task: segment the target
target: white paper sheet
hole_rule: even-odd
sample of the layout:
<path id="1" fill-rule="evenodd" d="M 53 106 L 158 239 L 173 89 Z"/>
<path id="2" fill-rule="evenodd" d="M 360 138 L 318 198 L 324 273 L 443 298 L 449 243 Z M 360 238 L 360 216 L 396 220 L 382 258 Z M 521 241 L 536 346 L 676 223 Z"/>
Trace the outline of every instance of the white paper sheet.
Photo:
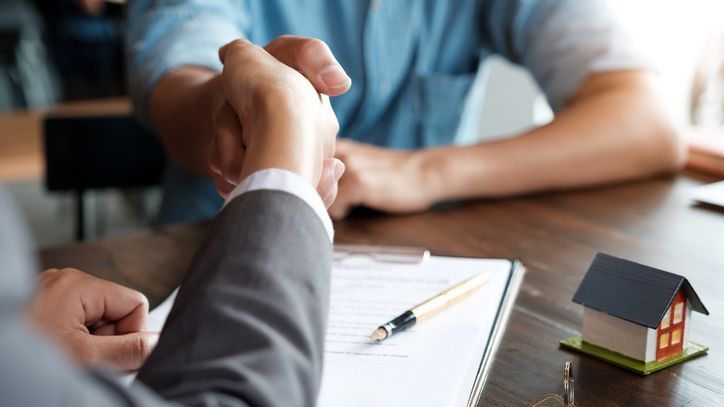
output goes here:
<path id="1" fill-rule="evenodd" d="M 332 280 L 331 305 L 326 342 L 324 372 L 319 404 L 323 407 L 349 406 L 396 406 L 407 405 L 420 407 L 465 406 L 508 279 L 511 263 L 506 260 L 488 260 L 432 257 L 423 265 L 382 264 L 369 261 L 347 262 L 335 266 Z M 491 273 L 491 278 L 487 284 L 472 296 L 409 330 L 380 343 L 370 343 L 365 339 L 375 328 L 420 302 L 461 281 L 481 272 Z"/>
<path id="2" fill-rule="evenodd" d="M 691 195 L 694 200 L 705 203 L 717 206 L 724 207 L 724 181 L 714 183 L 700 186 L 693 188 Z"/>
<path id="3" fill-rule="evenodd" d="M 331 290 L 330 310 L 325 345 L 324 371 L 318 407 L 392 406 L 407 405 L 421 407 L 465 406 L 475 379 L 510 273 L 511 261 L 504 260 L 433 257 L 423 264 L 391 264 L 379 263 L 363 257 L 352 257 L 334 266 Z M 369 343 L 366 338 L 377 327 L 414 305 L 463 280 L 483 272 L 492 273 L 486 285 L 470 297 L 411 329 L 380 343 Z M 150 313 L 148 331 L 160 331 L 175 298 L 176 292 Z"/>

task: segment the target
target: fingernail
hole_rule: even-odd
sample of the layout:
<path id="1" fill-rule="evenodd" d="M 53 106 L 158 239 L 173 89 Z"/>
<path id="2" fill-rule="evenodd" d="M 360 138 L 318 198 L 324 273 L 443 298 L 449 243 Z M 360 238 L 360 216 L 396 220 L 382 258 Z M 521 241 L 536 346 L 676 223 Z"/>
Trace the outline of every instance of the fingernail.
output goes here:
<path id="1" fill-rule="evenodd" d="M 338 182 L 342 176 L 345 170 L 345 166 L 341 161 L 337 160 L 334 170 L 334 178 L 335 182 Z"/>
<path id="2" fill-rule="evenodd" d="M 320 79 L 328 88 L 333 89 L 337 89 L 345 87 L 351 82 L 351 80 L 344 71 L 340 65 L 336 64 L 331 64 L 326 67 L 320 72 Z"/>

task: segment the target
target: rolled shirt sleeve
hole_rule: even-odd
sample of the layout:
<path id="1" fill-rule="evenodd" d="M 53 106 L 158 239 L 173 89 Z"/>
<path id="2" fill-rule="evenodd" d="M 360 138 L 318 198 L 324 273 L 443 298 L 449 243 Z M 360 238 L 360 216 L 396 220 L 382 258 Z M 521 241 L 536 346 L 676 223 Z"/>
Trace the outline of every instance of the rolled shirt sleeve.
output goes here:
<path id="1" fill-rule="evenodd" d="M 249 25 L 248 13 L 241 1 L 227 0 L 220 1 L 188 0 L 133 0 L 129 2 L 126 41 L 126 48 L 129 78 L 129 88 L 136 112 L 142 121 L 148 122 L 148 102 L 152 89 L 165 74 L 181 66 L 198 66 L 220 71 L 222 67 L 218 57 L 218 51 L 221 46 L 235 39 L 244 37 Z"/>
<path id="2" fill-rule="evenodd" d="M 635 41 L 604 0 L 493 0 L 488 2 L 483 14 L 483 24 L 494 51 L 515 63 L 523 65 L 529 69 L 555 111 L 561 111 L 586 78 L 593 74 L 607 71 L 637 69 L 654 69 L 654 65 Z"/>

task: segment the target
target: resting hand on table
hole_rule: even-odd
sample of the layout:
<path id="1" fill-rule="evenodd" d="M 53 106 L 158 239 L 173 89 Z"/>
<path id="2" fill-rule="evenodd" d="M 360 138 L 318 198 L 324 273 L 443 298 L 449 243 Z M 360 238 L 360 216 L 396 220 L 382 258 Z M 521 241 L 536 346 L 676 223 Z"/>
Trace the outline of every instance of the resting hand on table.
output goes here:
<path id="1" fill-rule="evenodd" d="M 346 172 L 339 182 L 337 198 L 329 209 L 331 217 L 338 220 L 347 216 L 348 212 L 359 205 L 386 212 L 397 213 L 415 212 L 424 210 L 434 203 L 430 193 L 430 185 L 426 182 L 423 162 L 419 151 L 392 150 L 348 140 L 341 139 L 337 141 L 336 155 L 346 166 Z"/>
<path id="2" fill-rule="evenodd" d="M 319 129 L 301 129 L 325 132 L 332 127 L 336 133 L 338 126 L 326 95 L 335 96 L 346 92 L 352 83 L 324 42 L 313 39 L 289 36 L 281 36 L 262 49 L 247 58 L 239 57 L 240 44 L 252 45 L 240 39 L 222 48 L 219 55 L 224 66 L 223 73 L 210 82 L 217 88 L 213 93 L 211 129 L 212 141 L 209 163 L 218 192 L 225 198 L 246 174 L 242 169 L 245 161 L 253 158 L 249 149 L 250 135 L 258 130 L 259 115 L 270 114 L 269 124 L 279 120 L 279 128 L 285 127 L 290 133 L 297 126 L 312 124 L 323 127 Z M 317 172 L 321 177 L 317 188 L 327 207 L 333 202 L 337 189 L 337 181 L 345 167 L 340 162 L 328 155 Z M 267 106 L 257 106 L 249 100 L 274 100 Z M 255 66 L 256 61 L 270 67 L 271 71 L 258 71 Z M 324 148 L 327 153 L 334 150 L 334 140 L 328 140 Z M 280 153 L 286 149 L 283 144 L 276 148 Z M 289 119 L 293 114 L 294 120 Z"/>
<path id="3" fill-rule="evenodd" d="M 75 360 L 85 365 L 110 365 L 122 370 L 134 370 L 139 368 L 151 352 L 157 342 L 158 334 L 144 332 L 149 307 L 147 299 L 139 292 L 114 283 L 97 278 L 77 270 L 67 268 L 46 270 L 39 276 L 36 295 L 29 305 L 28 317 L 34 324 L 61 344 Z"/>

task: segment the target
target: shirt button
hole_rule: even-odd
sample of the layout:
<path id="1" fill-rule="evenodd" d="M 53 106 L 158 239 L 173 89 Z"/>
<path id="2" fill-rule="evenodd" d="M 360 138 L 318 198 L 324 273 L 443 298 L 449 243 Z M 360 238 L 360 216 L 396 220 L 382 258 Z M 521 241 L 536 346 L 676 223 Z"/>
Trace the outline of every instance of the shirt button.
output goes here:
<path id="1" fill-rule="evenodd" d="M 382 6 L 382 0 L 372 0 L 371 3 L 370 7 L 372 11 L 378 11 Z"/>

